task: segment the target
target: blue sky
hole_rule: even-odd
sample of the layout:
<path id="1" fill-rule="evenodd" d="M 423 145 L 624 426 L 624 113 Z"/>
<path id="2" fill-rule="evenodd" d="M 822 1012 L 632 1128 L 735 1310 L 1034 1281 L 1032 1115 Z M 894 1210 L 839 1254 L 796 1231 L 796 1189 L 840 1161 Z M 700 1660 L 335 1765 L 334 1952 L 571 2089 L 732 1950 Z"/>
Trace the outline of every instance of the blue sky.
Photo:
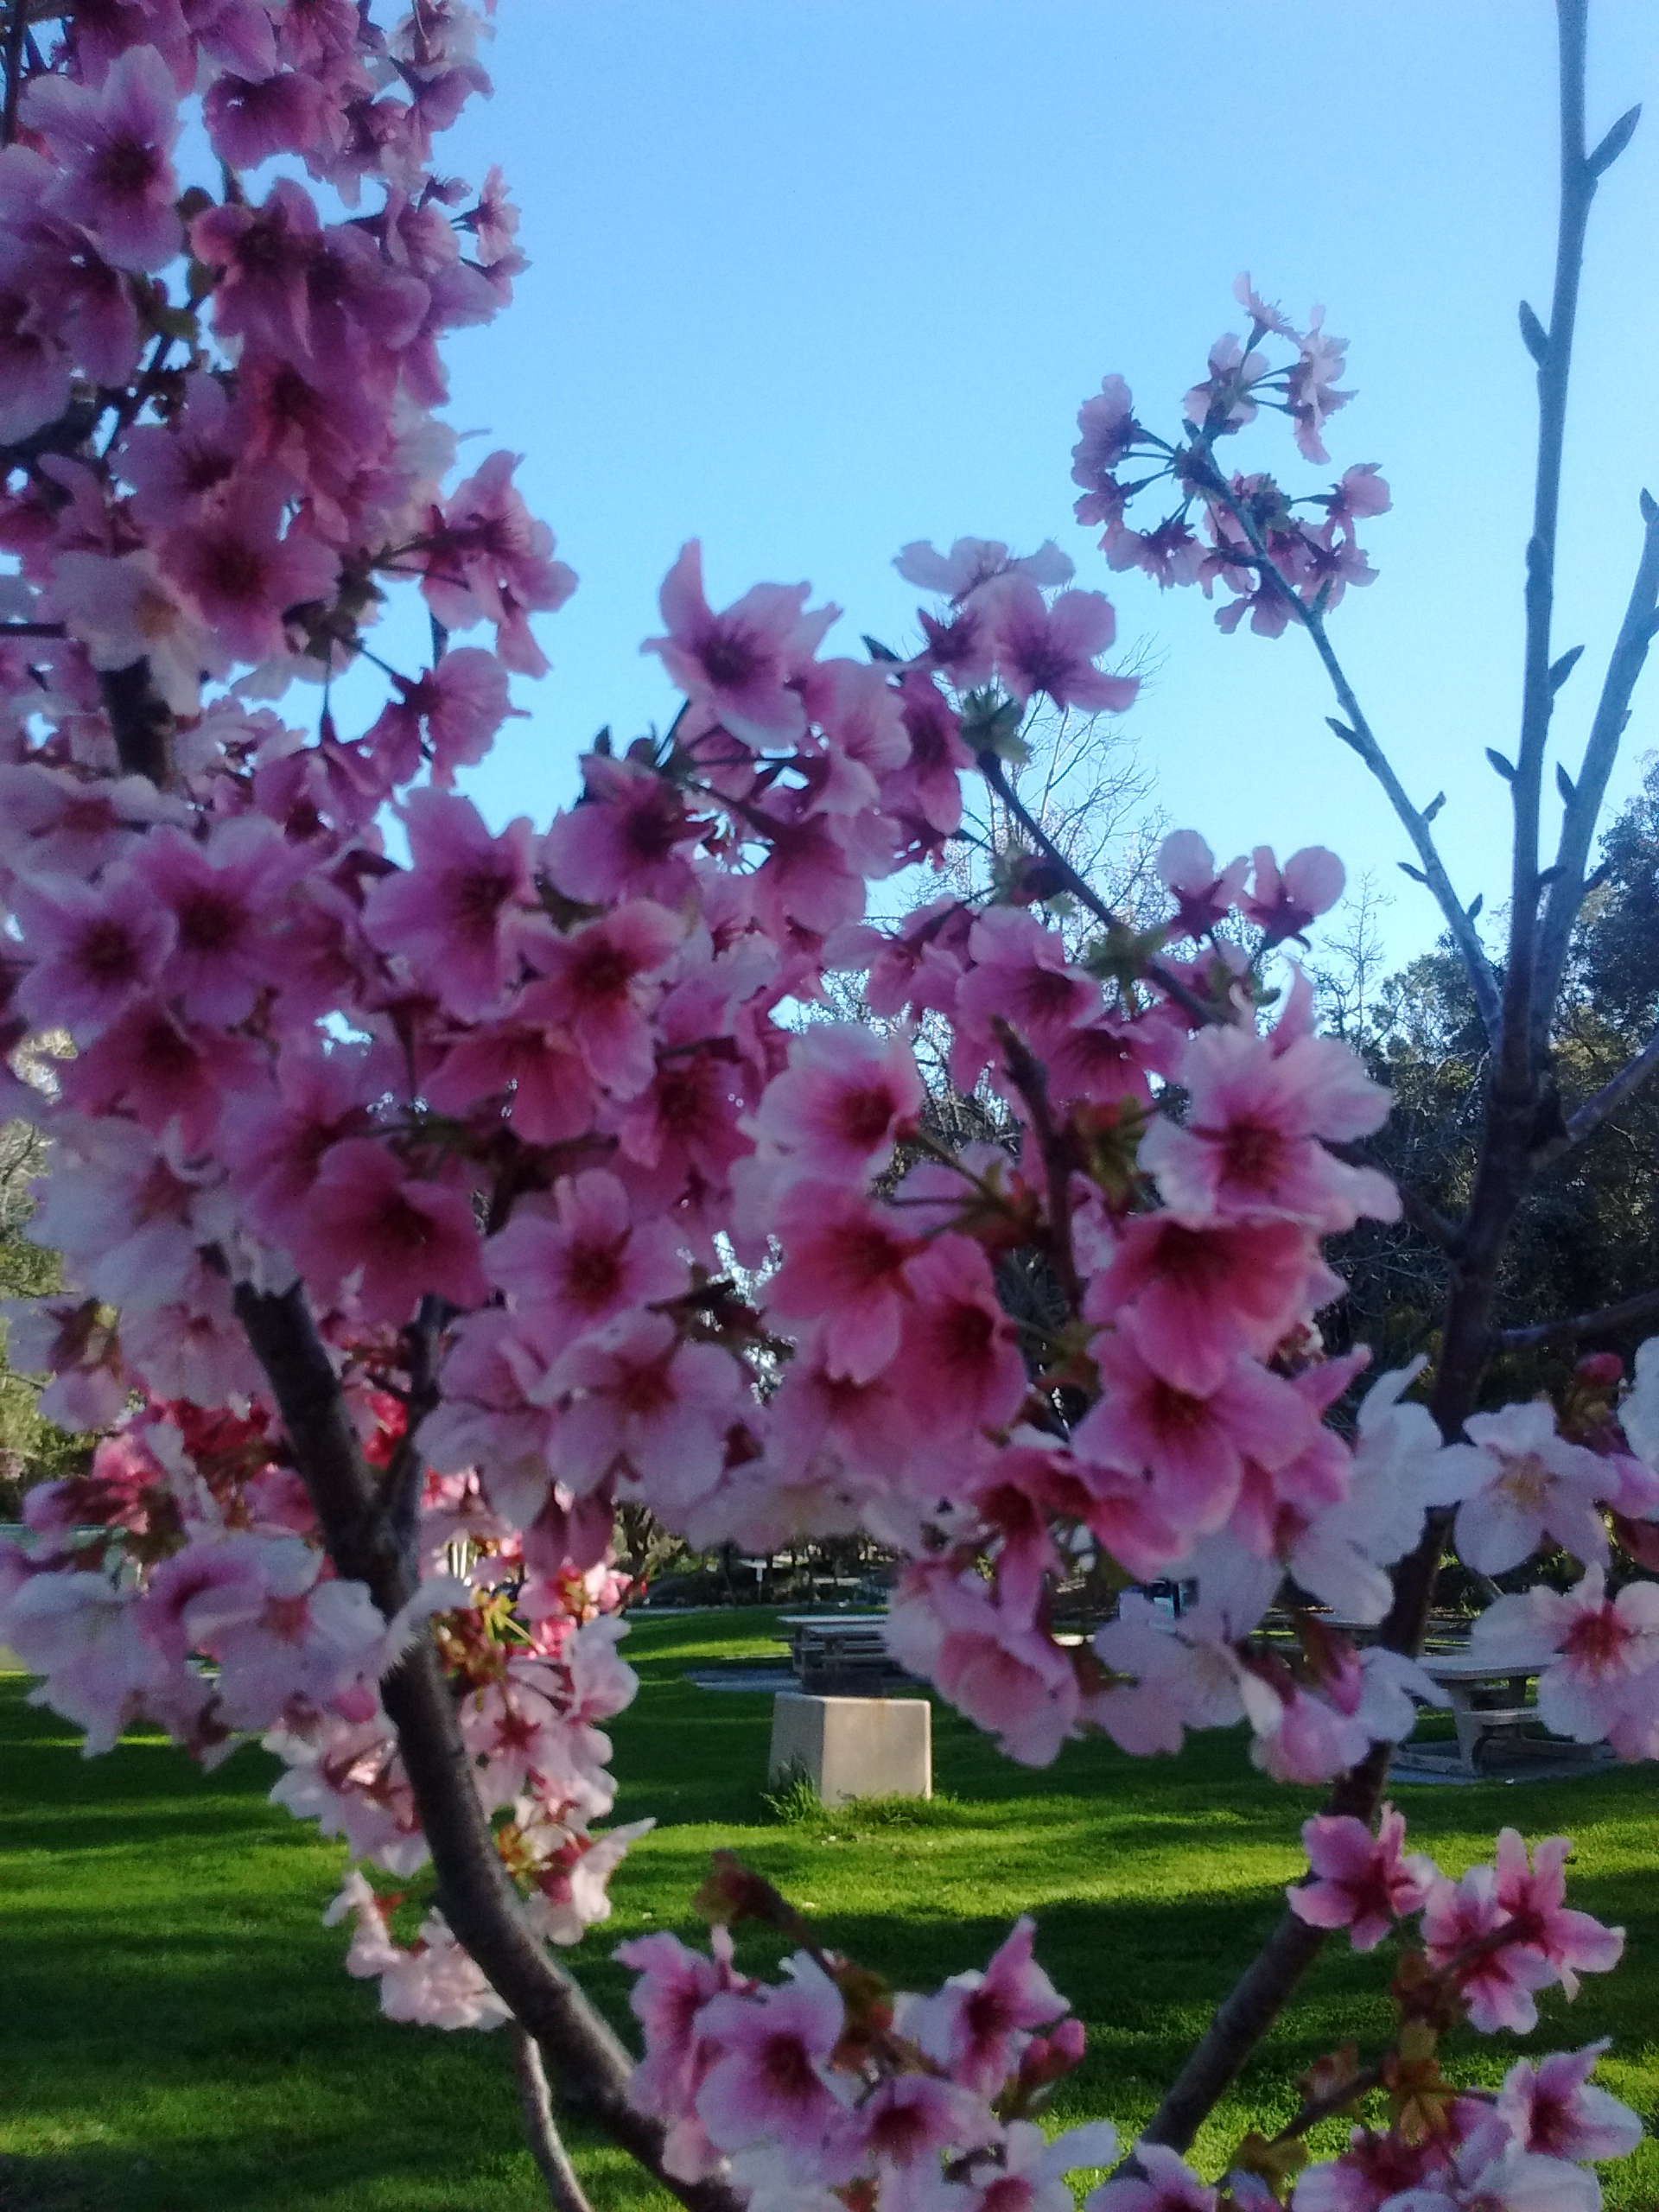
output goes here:
<path id="1" fill-rule="evenodd" d="M 1516 302 L 1548 301 L 1554 203 L 1553 9 L 1537 0 L 500 0 L 493 103 L 474 111 L 451 140 L 454 166 L 506 168 L 532 264 L 507 315 L 453 345 L 455 423 L 527 454 L 522 482 L 583 580 L 576 599 L 539 628 L 556 667 L 471 787 L 490 817 L 545 813 L 573 790 L 575 752 L 605 721 L 624 739 L 672 709 L 655 661 L 639 658 L 660 579 L 684 537 L 699 534 L 717 602 L 761 580 L 810 582 L 848 611 L 829 649 L 855 652 L 861 628 L 902 641 L 916 601 L 888 564 L 907 539 L 978 533 L 1029 545 L 1052 534 L 1118 606 L 1121 642 L 1154 655 L 1158 672 L 1128 721 L 1167 811 L 1225 849 L 1325 842 L 1397 890 L 1389 940 L 1403 954 L 1433 933 L 1427 899 L 1394 870 L 1408 848 L 1364 772 L 1323 727 L 1329 702 L 1304 640 L 1220 636 L 1201 597 L 1109 575 L 1070 511 L 1074 411 L 1110 368 L 1128 376 L 1144 420 L 1170 427 L 1214 337 L 1236 320 L 1229 287 L 1243 267 L 1295 315 L 1324 301 L 1359 398 L 1330 426 L 1332 463 L 1381 462 L 1395 511 L 1368 529 L 1379 582 L 1338 610 L 1332 628 L 1372 720 L 1420 801 L 1445 788 L 1444 846 L 1463 896 L 1503 899 L 1508 804 L 1482 748 L 1513 745 L 1534 399 Z M 1597 0 L 1591 25 L 1591 132 L 1645 97 L 1650 119 L 1602 188 L 1592 238 L 1573 416 L 1557 647 L 1589 646 L 1559 712 L 1556 737 L 1572 766 L 1639 546 L 1637 486 L 1659 481 L 1659 13 L 1643 0 Z M 1233 447 L 1313 488 L 1278 425 Z M 1652 676 L 1630 730 L 1621 792 L 1658 736 Z"/>

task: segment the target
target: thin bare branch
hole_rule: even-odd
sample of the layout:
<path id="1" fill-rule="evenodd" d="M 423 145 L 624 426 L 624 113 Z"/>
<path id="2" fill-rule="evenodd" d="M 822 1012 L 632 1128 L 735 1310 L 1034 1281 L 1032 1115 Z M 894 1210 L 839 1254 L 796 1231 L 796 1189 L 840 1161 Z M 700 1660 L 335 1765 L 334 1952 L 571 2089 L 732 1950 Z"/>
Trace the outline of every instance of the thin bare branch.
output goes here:
<path id="1" fill-rule="evenodd" d="M 593 2212 L 563 2143 L 556 2121 L 550 2089 L 538 2044 L 516 2021 L 511 2027 L 515 2070 L 526 2138 L 556 2212 Z"/>
<path id="2" fill-rule="evenodd" d="M 1511 792 L 1514 814 L 1510 955 L 1506 969 L 1497 1083 L 1518 1097 L 1535 1079 L 1538 1025 L 1547 1031 L 1551 1008 L 1541 1001 L 1537 918 L 1541 894 L 1539 836 L 1541 786 L 1554 694 L 1551 641 L 1559 506 L 1569 379 L 1586 226 L 1599 173 L 1586 156 L 1585 115 L 1587 0 L 1558 0 L 1560 55 L 1559 207 L 1555 264 L 1549 321 L 1537 367 L 1539 425 L 1532 531 L 1526 550 L 1525 619 L 1522 723 Z"/>
<path id="3" fill-rule="evenodd" d="M 0 118 L 0 143 L 9 147 L 15 140 L 22 86 L 25 42 L 28 30 L 28 11 L 23 0 L 13 0 L 6 26 L 3 60 L 5 79 L 3 114 Z"/>
<path id="4" fill-rule="evenodd" d="M 1659 503 L 1643 492 L 1643 546 L 1630 596 L 1610 659 L 1577 781 L 1569 787 L 1551 884 L 1539 939 L 1532 1033 L 1535 1052 L 1545 1048 L 1574 925 L 1585 897 L 1592 842 L 1634 694 L 1659 617 Z"/>
<path id="5" fill-rule="evenodd" d="M 1374 733 L 1331 643 L 1320 609 L 1308 606 L 1277 568 L 1248 508 L 1236 497 L 1224 473 L 1211 464 L 1204 478 L 1206 491 L 1224 505 L 1250 542 L 1258 574 L 1268 582 L 1310 638 L 1346 717 L 1345 724 L 1332 723 L 1382 785 L 1418 855 L 1422 879 L 1437 901 L 1467 971 L 1487 1034 L 1496 1039 L 1501 1017 L 1498 985 L 1471 918 L 1452 886 L 1433 837 L 1427 816 L 1413 804 Z"/>
<path id="6" fill-rule="evenodd" d="M 1129 926 L 1098 895 L 1051 839 L 1014 791 L 999 756 L 987 749 L 976 757 L 981 774 L 1074 896 L 1109 930 Z M 1160 962 L 1149 962 L 1144 970 L 1149 981 L 1196 1019 L 1209 1026 L 1218 1019 L 1217 1009 Z"/>
<path id="7" fill-rule="evenodd" d="M 722 2183 L 681 2183 L 663 2170 L 664 2129 L 634 2108 L 626 2094 L 632 2062 L 613 2030 L 532 1931 L 499 1853 L 476 1790 L 454 1699 L 429 1635 L 423 1632 L 380 1686 L 438 1879 L 438 1904 L 448 1925 L 516 2018 L 554 2063 L 563 2088 L 601 2127 L 693 2212 L 741 2212 L 737 2198 Z M 260 1293 L 244 1284 L 234 1294 L 237 1314 L 265 1374 L 331 1558 L 342 1576 L 365 1582 L 379 1609 L 390 1618 L 413 1596 L 416 1573 L 399 1534 L 383 1510 L 331 1361 L 299 1285 L 281 1294 Z"/>
<path id="8" fill-rule="evenodd" d="M 1659 1070 L 1659 1032 L 1656 1033 L 1630 1063 L 1566 1120 L 1565 1127 L 1533 1151 L 1532 1162 L 1535 1170 L 1548 1166 L 1580 1145 L 1634 1096 Z"/>
<path id="9" fill-rule="evenodd" d="M 1508 1329 L 1494 1334 L 1494 1348 L 1509 1351 L 1537 1350 L 1616 1333 L 1659 1318 L 1659 1287 L 1633 1295 L 1606 1308 L 1526 1328 Z"/>

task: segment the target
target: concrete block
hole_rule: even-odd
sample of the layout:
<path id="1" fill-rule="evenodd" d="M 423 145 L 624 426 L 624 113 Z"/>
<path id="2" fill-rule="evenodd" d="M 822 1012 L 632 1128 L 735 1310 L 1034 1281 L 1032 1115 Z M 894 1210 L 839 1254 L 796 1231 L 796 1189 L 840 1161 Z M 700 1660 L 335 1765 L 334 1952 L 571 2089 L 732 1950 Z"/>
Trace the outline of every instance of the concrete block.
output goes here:
<path id="1" fill-rule="evenodd" d="M 861 1698 L 780 1693 L 775 1695 L 768 1774 L 774 1783 L 797 1772 L 807 1777 L 826 1806 L 838 1805 L 851 1797 L 931 1796 L 931 1704 L 924 1698 Z"/>

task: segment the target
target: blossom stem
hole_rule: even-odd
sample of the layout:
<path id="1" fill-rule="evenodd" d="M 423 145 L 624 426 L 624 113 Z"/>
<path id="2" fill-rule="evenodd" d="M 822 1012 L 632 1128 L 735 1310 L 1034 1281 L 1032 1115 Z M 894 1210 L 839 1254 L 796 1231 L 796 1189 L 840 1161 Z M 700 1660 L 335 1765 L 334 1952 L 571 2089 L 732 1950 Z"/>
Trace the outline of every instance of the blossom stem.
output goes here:
<path id="1" fill-rule="evenodd" d="M 1506 1351 L 1528 1351 L 1573 1343 L 1641 1325 L 1659 1317 L 1659 1288 L 1652 1288 L 1601 1309 L 1530 1327 L 1509 1329 L 1497 1332 L 1493 1338 L 1494 1349 Z"/>
<path id="2" fill-rule="evenodd" d="M 1344 725 L 1334 725 L 1382 787 L 1419 855 L 1424 880 L 1436 899 L 1463 959 L 1488 1034 L 1496 1038 L 1500 1019 L 1500 1001 L 1496 978 L 1469 914 L 1450 881 L 1426 815 L 1412 803 L 1375 734 L 1329 639 L 1320 607 L 1306 604 L 1274 562 L 1252 516 L 1205 452 L 1202 480 L 1206 492 L 1224 505 L 1248 538 L 1255 555 L 1255 567 L 1308 635 L 1347 719 Z"/>
<path id="3" fill-rule="evenodd" d="M 1109 930 L 1127 927 L 1124 918 L 1104 903 L 1043 830 L 1008 782 L 1001 759 L 988 749 L 976 754 L 976 766 L 988 784 L 1079 902 Z M 1147 961 L 1144 970 L 1148 980 L 1195 1019 L 1208 1026 L 1222 1018 L 1216 1007 L 1158 961 Z"/>
<path id="4" fill-rule="evenodd" d="M 556 2212 L 592 2212 L 591 2203 L 582 2188 L 557 2128 L 550 2089 L 537 2042 L 515 2020 L 511 2030 L 514 2066 L 527 2140 Z"/>
<path id="5" fill-rule="evenodd" d="M 1591 842 L 1629 715 L 1630 701 L 1645 662 L 1659 613 L 1659 505 L 1645 490 L 1640 497 L 1644 543 L 1627 607 L 1609 662 L 1576 783 L 1562 778 L 1566 803 L 1557 852 L 1538 942 L 1536 990 L 1533 1011 L 1533 1044 L 1540 1051 L 1545 1045 L 1573 927 L 1585 899 Z M 1562 679 L 1552 670 L 1552 686 Z"/>
<path id="6" fill-rule="evenodd" d="M 3 115 L 0 121 L 0 143 L 9 146 L 15 139 L 21 93 L 28 14 L 26 0 L 12 0 L 5 33 L 4 63 L 5 79 Z"/>
<path id="7" fill-rule="evenodd" d="M 1531 1162 L 1535 1169 L 1549 1164 L 1586 1140 L 1659 1070 L 1659 1034 L 1657 1031 L 1630 1063 L 1566 1120 L 1566 1124 L 1534 1153 Z"/>
<path id="8" fill-rule="evenodd" d="M 719 2181 L 682 2183 L 664 2171 L 664 2130 L 633 2107 L 626 2094 L 633 2061 L 613 2031 L 531 1930 L 477 1794 L 451 1691 L 429 1634 L 423 1633 L 380 1686 L 437 1875 L 439 1905 L 449 1927 L 520 2023 L 555 2062 L 562 2084 L 596 2123 L 693 2212 L 741 2212 L 737 2197 Z M 383 1613 L 391 1618 L 414 1595 L 414 1576 L 404 1545 L 379 1503 L 340 1385 L 300 1285 L 283 1294 L 261 1293 L 244 1283 L 235 1294 L 237 1314 L 267 1377 L 331 1558 L 340 1575 L 364 1582 Z"/>

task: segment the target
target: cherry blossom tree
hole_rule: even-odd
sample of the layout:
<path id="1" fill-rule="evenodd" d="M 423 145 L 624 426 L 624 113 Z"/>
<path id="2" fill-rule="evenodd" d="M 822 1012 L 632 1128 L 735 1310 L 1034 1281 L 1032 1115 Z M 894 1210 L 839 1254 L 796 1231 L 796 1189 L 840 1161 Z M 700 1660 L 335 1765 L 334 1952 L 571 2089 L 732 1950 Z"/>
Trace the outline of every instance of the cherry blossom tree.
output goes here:
<path id="1" fill-rule="evenodd" d="M 1349 585 L 1369 583 L 1360 535 L 1389 495 L 1369 463 L 1308 493 L 1228 471 L 1224 441 L 1274 411 L 1321 468 L 1345 350 L 1315 309 L 1303 327 L 1240 282 L 1236 330 L 1162 432 L 1109 375 L 1079 425 L 1079 509 L 1109 564 L 1220 594 L 1223 630 L 1306 635 L 1465 962 L 1491 1042 L 1481 1155 L 1466 1217 L 1397 1191 L 1367 1154 L 1388 1100 L 1338 1039 L 1320 1034 L 1293 950 L 1343 888 L 1331 853 L 1217 860 L 1195 830 L 1159 855 L 1164 910 L 1130 923 L 1072 863 L 1024 803 L 1006 767 L 1032 715 L 1123 713 L 1136 679 L 1110 661 L 1116 617 L 1052 547 L 1017 557 L 990 540 L 900 556 L 931 599 L 908 660 L 829 650 L 836 610 L 781 584 L 713 609 L 689 544 L 650 640 L 683 702 L 667 734 L 590 753 L 579 803 L 495 831 L 455 792 L 513 708 L 512 682 L 547 666 L 531 617 L 556 613 L 576 582 L 515 487 L 512 454 L 457 480 L 441 341 L 505 305 L 522 266 L 504 181 L 436 166 L 435 142 L 486 89 L 477 11 L 423 0 L 383 23 L 372 0 L 11 0 L 0 30 L 0 879 L 5 1111 L 48 1147 L 34 1224 L 66 1285 L 12 1319 L 58 1420 L 97 1440 L 86 1475 L 35 1487 L 27 1534 L 0 1553 L 0 1632 L 41 1679 L 35 1693 L 105 1750 L 140 1717 L 211 1763 L 260 1738 L 283 1762 L 275 1796 L 346 1840 L 334 1920 L 391 2017 L 514 2036 L 527 2115 L 550 2190 L 580 2206 L 547 2076 L 698 2212 L 1048 2212 L 1071 2202 L 1067 2175 L 1114 2167 L 1096 2212 L 1592 2207 L 1592 2164 L 1630 2150 L 1639 2126 L 1591 2079 L 1599 2049 L 1522 2061 L 1500 2094 L 1461 2091 L 1440 2071 L 1443 2039 L 1531 2028 L 1541 1992 L 1616 1963 L 1623 1938 L 1566 1903 L 1564 1839 L 1497 1838 L 1492 1859 L 1453 1880 L 1405 1847 L 1382 1798 L 1393 1749 L 1440 1693 L 1416 1662 L 1448 1541 L 1491 1572 L 1566 1550 L 1577 1583 L 1495 1605 L 1477 1631 L 1504 1665 L 1536 1665 L 1557 1727 L 1628 1758 L 1659 1752 L 1659 1360 L 1586 1363 L 1570 1402 L 1485 1402 L 1497 1255 L 1530 1183 L 1659 1065 L 1659 1040 L 1569 1121 L 1553 1104 L 1552 1010 L 1599 810 L 1659 603 L 1659 509 L 1575 776 L 1554 861 L 1538 844 L 1551 714 L 1574 659 L 1549 632 L 1570 348 L 1589 206 L 1635 115 L 1588 150 L 1582 0 L 1561 0 L 1561 236 L 1548 327 L 1522 309 L 1540 370 L 1507 950 L 1496 963 L 1440 860 L 1431 820 L 1407 795 L 1330 642 Z M 702 1544 L 865 1530 L 901 1554 L 893 1650 L 1008 1753 L 1033 1765 L 1103 1730 L 1136 1754 L 1174 1751 L 1188 1729 L 1244 1725 L 1269 1775 L 1328 1786 L 1306 1877 L 1135 2145 L 1104 2120 L 1049 2140 L 1037 2123 L 1084 2048 L 1022 1920 L 982 1969 L 902 1993 L 830 1948 L 758 1875 L 718 1856 L 707 1952 L 659 1934 L 627 1947 L 637 2059 L 560 1956 L 607 1915 L 617 1828 L 603 1725 L 632 1683 L 609 1546 L 620 1504 Z M 1314 2069 L 1294 2119 L 1201 2178 L 1183 2154 L 1332 1930 L 1396 1947 L 1393 2038 Z M 1402 1211 L 1447 1256 L 1447 1296 L 1433 1375 L 1372 1381 L 1355 1427 L 1332 1414 L 1365 1364 L 1326 1352 L 1316 1318 L 1341 1295 L 1322 1242 Z M 871 920 L 871 886 L 939 864 L 974 780 L 1027 837 L 1034 864 L 889 927 Z M 925 1017 L 1018 1127 L 1014 1145 L 942 1141 L 925 1116 L 912 1033 Z M 369 643 L 395 593 L 424 602 L 429 664 L 403 671 Z M 1062 1576 L 1091 1578 L 1111 1617 L 1082 1649 L 1054 1633 Z M 835 974 L 860 976 L 881 1034 L 853 1022 L 803 1025 Z M 386 703 L 341 733 L 330 678 L 381 671 Z M 780 1979 L 746 1972 L 730 1930 L 781 1929 L 792 1947 Z M 1040 1317 L 1007 1306 L 998 1265 L 1040 1268 L 1054 1297 Z M 1198 1599 L 1178 1620 L 1129 1586 L 1179 1571 Z M 1355 2126 L 1339 2156 L 1309 2164 L 1319 2121 Z M 1294 1641 L 1258 1634 L 1282 1592 Z"/>

